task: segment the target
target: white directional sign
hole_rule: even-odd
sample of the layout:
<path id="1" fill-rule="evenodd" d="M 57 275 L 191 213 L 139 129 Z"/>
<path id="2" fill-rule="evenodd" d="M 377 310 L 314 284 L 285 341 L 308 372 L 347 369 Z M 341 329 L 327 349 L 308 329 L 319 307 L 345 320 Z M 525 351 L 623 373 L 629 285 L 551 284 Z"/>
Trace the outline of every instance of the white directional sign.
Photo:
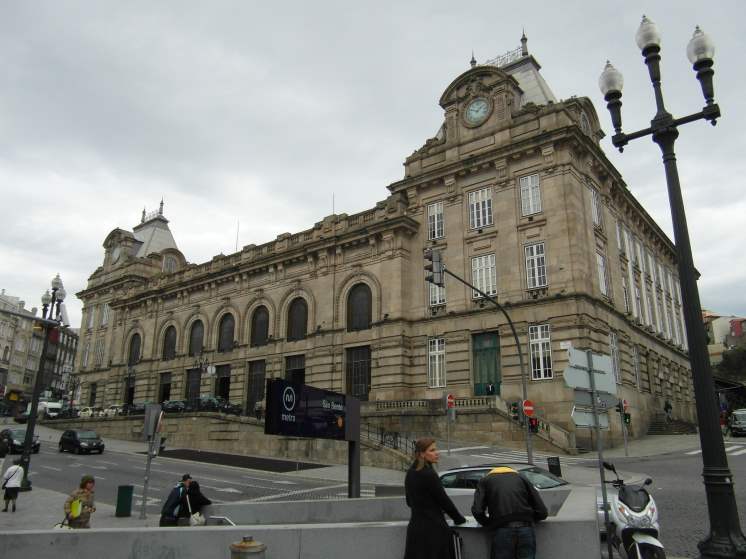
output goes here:
<path id="1" fill-rule="evenodd" d="M 573 388 L 579 388 L 587 390 L 591 389 L 590 378 L 588 372 L 588 360 L 586 351 L 571 348 L 567 350 L 570 366 L 565 368 L 563 375 L 567 386 Z M 605 392 L 611 394 L 616 394 L 617 388 L 613 375 L 613 371 L 611 358 L 606 355 L 591 353 L 592 358 L 591 362 L 594 375 L 595 389 L 599 392 Z"/>
<path id="2" fill-rule="evenodd" d="M 616 395 L 603 392 L 597 392 L 596 404 L 599 410 L 603 410 L 612 408 L 617 405 L 618 399 Z M 592 405 L 591 392 L 586 390 L 576 389 L 574 392 L 574 403 L 576 407 L 590 408 Z"/>
<path id="3" fill-rule="evenodd" d="M 588 427 L 593 428 L 595 425 L 592 412 L 589 410 L 584 410 L 573 407 L 571 416 L 574 423 L 577 427 Z M 607 413 L 597 413 L 599 425 L 600 429 L 609 429 L 609 421 Z"/>

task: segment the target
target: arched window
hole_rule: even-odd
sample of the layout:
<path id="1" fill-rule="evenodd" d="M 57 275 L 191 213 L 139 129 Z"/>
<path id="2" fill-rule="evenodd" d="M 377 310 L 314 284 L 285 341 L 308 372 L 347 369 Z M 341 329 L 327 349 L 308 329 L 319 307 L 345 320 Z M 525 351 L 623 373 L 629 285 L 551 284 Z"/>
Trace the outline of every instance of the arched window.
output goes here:
<path id="1" fill-rule="evenodd" d="M 352 287 L 348 295 L 347 302 L 347 330 L 352 331 L 369 329 L 371 327 L 372 313 L 372 297 L 370 288 L 365 283 L 359 283 Z"/>
<path id="2" fill-rule="evenodd" d="M 128 362 L 127 360 L 128 365 L 132 366 L 139 362 L 140 358 L 141 338 L 139 334 L 135 333 L 131 338 L 129 347 Z"/>
<path id="3" fill-rule="evenodd" d="M 190 331 L 189 348 L 189 355 L 192 356 L 201 354 L 203 349 L 204 337 L 204 326 L 202 320 L 198 320 L 193 323 Z"/>
<path id="4" fill-rule="evenodd" d="M 232 351 L 234 343 L 234 332 L 235 322 L 232 314 L 227 313 L 220 320 L 219 331 L 218 352 Z"/>
<path id="5" fill-rule="evenodd" d="M 176 352 L 176 328 L 172 325 L 167 328 L 164 337 L 162 352 L 162 360 L 170 360 L 175 358 Z"/>
<path id="6" fill-rule="evenodd" d="M 251 331 L 250 346 L 259 346 L 266 345 L 268 340 L 269 318 L 269 313 L 266 306 L 260 306 L 253 313 L 251 321 Z"/>
<path id="7" fill-rule="evenodd" d="M 168 273 L 174 273 L 177 269 L 178 263 L 175 257 L 171 255 L 169 255 L 164 258 L 163 263 L 163 272 Z"/>
<path id="8" fill-rule="evenodd" d="M 300 340 L 306 338 L 307 328 L 307 323 L 308 311 L 306 302 L 303 298 L 299 297 L 292 301 L 288 310 L 287 337 L 288 340 Z"/>

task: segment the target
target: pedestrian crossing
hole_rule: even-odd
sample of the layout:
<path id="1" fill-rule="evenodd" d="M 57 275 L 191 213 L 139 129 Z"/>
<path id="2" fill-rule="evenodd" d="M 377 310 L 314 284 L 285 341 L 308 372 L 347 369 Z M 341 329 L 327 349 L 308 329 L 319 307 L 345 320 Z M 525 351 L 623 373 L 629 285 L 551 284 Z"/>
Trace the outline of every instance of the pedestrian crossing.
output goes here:
<path id="1" fill-rule="evenodd" d="M 504 450 L 506 451 L 489 452 L 471 455 L 489 459 L 492 461 L 502 463 L 518 462 L 523 463 L 527 462 L 527 454 L 525 451 L 511 450 Z M 561 463 L 572 464 L 576 464 L 592 462 L 597 460 L 596 455 L 590 455 L 586 456 L 560 456 Z M 545 464 L 548 457 L 558 456 L 541 452 L 533 452 L 533 464 L 540 465 Z"/>
<path id="2" fill-rule="evenodd" d="M 728 456 L 739 456 L 746 455 L 746 444 L 725 443 L 725 451 Z M 686 452 L 685 451 L 685 455 L 698 455 L 702 453 L 702 449 L 698 449 Z"/>

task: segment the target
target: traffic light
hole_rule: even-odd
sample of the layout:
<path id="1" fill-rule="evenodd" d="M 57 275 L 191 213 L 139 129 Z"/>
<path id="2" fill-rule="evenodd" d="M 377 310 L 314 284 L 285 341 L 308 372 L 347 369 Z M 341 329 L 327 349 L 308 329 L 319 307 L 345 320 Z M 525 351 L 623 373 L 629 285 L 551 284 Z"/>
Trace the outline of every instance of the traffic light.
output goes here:
<path id="1" fill-rule="evenodd" d="M 538 418 L 532 417 L 530 418 L 529 419 L 529 429 L 531 433 L 538 433 L 539 427 L 539 423 Z"/>
<path id="2" fill-rule="evenodd" d="M 629 413 L 624 413 L 623 415 L 623 419 L 625 424 L 628 425 L 631 423 L 631 414 Z"/>
<path id="3" fill-rule="evenodd" d="M 440 251 L 435 249 L 426 249 L 424 255 L 425 260 L 426 262 L 424 268 L 427 272 L 431 272 L 426 276 L 426 281 L 442 287 L 444 284 L 443 263 Z"/>
<path id="4" fill-rule="evenodd" d="M 520 417 L 520 413 L 519 402 L 515 401 L 517 402 L 512 402 L 510 405 L 510 412 L 511 418 L 515 421 L 519 421 Z"/>
<path id="5" fill-rule="evenodd" d="M 621 414 L 624 412 L 623 409 L 623 405 L 621 401 L 619 401 L 616 406 L 616 411 Z"/>

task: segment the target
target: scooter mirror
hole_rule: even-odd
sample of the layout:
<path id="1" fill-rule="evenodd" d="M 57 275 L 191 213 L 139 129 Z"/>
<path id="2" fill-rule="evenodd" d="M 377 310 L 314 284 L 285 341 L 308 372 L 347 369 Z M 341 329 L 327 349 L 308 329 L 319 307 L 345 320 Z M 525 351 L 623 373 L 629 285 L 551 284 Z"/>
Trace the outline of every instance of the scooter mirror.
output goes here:
<path id="1" fill-rule="evenodd" d="M 644 485 L 651 485 L 653 482 L 654 481 L 650 478 L 646 478 L 644 482 Z"/>
<path id="2" fill-rule="evenodd" d="M 608 462 L 603 461 L 603 467 L 608 470 L 613 472 L 616 473 L 616 471 L 614 465 Z"/>

